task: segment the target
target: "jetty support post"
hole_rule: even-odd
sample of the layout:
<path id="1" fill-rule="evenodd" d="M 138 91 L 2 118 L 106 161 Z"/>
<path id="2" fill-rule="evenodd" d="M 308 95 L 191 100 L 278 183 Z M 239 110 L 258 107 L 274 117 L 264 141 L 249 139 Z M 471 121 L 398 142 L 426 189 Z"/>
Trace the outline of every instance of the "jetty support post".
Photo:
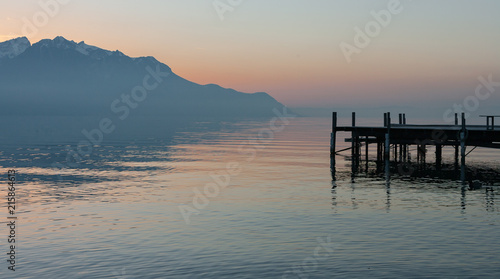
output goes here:
<path id="1" fill-rule="evenodd" d="M 398 160 L 398 144 L 394 144 L 394 162 L 397 162 Z"/>
<path id="2" fill-rule="evenodd" d="M 397 154 L 399 158 L 399 162 L 402 162 L 403 160 L 403 155 L 404 151 L 403 149 L 403 145 L 404 144 L 400 143 L 398 148 L 399 154 Z M 399 124 L 402 125 L 403 125 L 403 113 L 399 113 Z"/>
<path id="3" fill-rule="evenodd" d="M 331 142 L 330 153 L 331 157 L 335 157 L 336 143 L 336 138 L 337 120 L 337 112 L 333 112 L 332 115 L 332 127 L 331 138 Z"/>
<path id="4" fill-rule="evenodd" d="M 404 143 L 402 146 L 403 150 L 402 148 L 403 158 L 403 162 L 407 162 L 406 161 L 408 157 L 408 144 Z M 406 125 L 406 113 L 403 113 L 403 119 L 402 124 L 405 125 Z"/>
<path id="5" fill-rule="evenodd" d="M 420 144 L 418 145 L 417 146 L 417 162 L 419 166 L 420 169 L 426 169 L 426 153 L 427 149 L 425 144 Z"/>
<path id="6" fill-rule="evenodd" d="M 424 170 L 426 169 L 426 159 L 427 151 L 427 147 L 424 143 L 422 146 L 421 144 L 421 152 L 422 152 L 421 156 Z"/>
<path id="7" fill-rule="evenodd" d="M 418 166 L 420 163 L 421 158 L 420 157 L 420 145 L 418 144 L 416 145 L 417 149 L 417 155 L 416 160 Z"/>
<path id="8" fill-rule="evenodd" d="M 387 180 L 390 176 L 390 135 L 391 123 L 390 112 L 387 112 L 386 114 L 387 132 L 385 135 L 385 150 L 384 148 L 385 171 L 386 178 Z"/>
<path id="9" fill-rule="evenodd" d="M 461 173 L 460 178 L 463 184 L 465 185 L 466 175 L 466 167 L 465 163 L 466 155 L 466 147 L 465 143 L 466 139 L 466 124 L 465 113 L 462 113 L 462 128 L 460 132 L 460 136 L 461 156 Z"/>
<path id="10" fill-rule="evenodd" d="M 458 171 L 459 165 L 459 155 L 460 139 L 457 139 L 456 143 L 454 146 L 455 151 L 454 158 L 454 163 L 455 171 L 459 172 Z M 454 114 L 455 118 L 455 126 L 458 126 L 459 124 L 458 113 L 456 113 Z"/>
<path id="11" fill-rule="evenodd" d="M 336 181 L 336 158 L 335 160 L 336 154 L 336 140 L 337 120 L 337 112 L 333 112 L 332 115 L 332 128 L 331 137 L 330 158 L 330 167 L 332 179 L 332 181 Z"/>
<path id="12" fill-rule="evenodd" d="M 436 144 L 435 146 L 436 150 L 435 152 L 436 160 L 436 170 L 441 170 L 442 162 L 442 147 L 444 147 L 440 144 Z"/>
<path id="13" fill-rule="evenodd" d="M 383 155 L 384 151 L 383 152 L 384 139 L 382 139 L 379 137 L 377 137 L 377 172 L 381 172 L 383 159 Z"/>
<path id="14" fill-rule="evenodd" d="M 403 144 L 403 161 L 406 162 L 407 162 L 408 156 L 408 144 L 404 143 L 406 144 Z M 403 125 L 406 125 L 406 115 L 407 114 L 403 113 Z"/>
<path id="15" fill-rule="evenodd" d="M 359 137 L 357 131 L 355 130 L 356 124 L 356 113 L 352 111 L 352 126 L 351 141 L 352 139 L 351 146 L 352 170 L 354 174 L 357 171 L 359 163 Z"/>
<path id="16" fill-rule="evenodd" d="M 365 136 L 366 145 L 365 146 L 365 158 L 366 172 L 368 172 L 369 162 L 369 156 L 368 158 L 369 152 L 369 137 L 367 136 Z"/>

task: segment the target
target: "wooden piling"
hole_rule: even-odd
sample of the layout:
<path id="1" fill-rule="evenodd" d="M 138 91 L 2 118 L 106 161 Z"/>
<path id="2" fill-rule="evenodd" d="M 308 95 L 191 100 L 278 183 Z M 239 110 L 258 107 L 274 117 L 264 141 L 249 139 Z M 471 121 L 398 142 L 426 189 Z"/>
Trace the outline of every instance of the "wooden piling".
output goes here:
<path id="1" fill-rule="evenodd" d="M 397 162 L 398 152 L 398 146 L 397 144 L 393 144 L 394 148 L 394 162 Z"/>
<path id="2" fill-rule="evenodd" d="M 332 115 L 332 125 L 331 140 L 331 144 L 330 153 L 331 157 L 335 157 L 336 143 L 336 139 L 337 121 L 337 112 L 333 112 Z"/>
<path id="3" fill-rule="evenodd" d="M 365 136 L 365 160 L 366 172 L 368 172 L 368 168 L 369 164 L 368 165 L 369 159 L 369 137 L 367 136 Z"/>
<path id="4" fill-rule="evenodd" d="M 351 147 L 351 153 L 352 169 L 353 173 L 358 171 L 359 163 L 360 155 L 359 157 L 360 152 L 359 143 L 359 136 L 355 128 L 356 126 L 356 113 L 352 111 L 352 126 L 353 130 L 351 134 L 351 140 L 352 138 Z"/>
<path id="5" fill-rule="evenodd" d="M 398 157 L 399 157 L 399 162 L 402 162 L 403 158 L 403 144 L 396 145 L 395 143 L 395 146 L 398 146 L 397 149 L 395 148 L 397 152 L 396 151 L 395 158 Z M 399 125 L 403 125 L 403 113 L 399 113 Z M 396 162 L 396 159 L 395 160 Z"/>
<path id="6" fill-rule="evenodd" d="M 408 151 L 408 146 L 407 144 L 403 144 L 402 146 L 403 150 L 403 158 L 402 158 L 404 162 L 407 162 L 408 154 L 407 155 Z M 402 115 L 403 120 L 402 118 L 402 124 L 405 125 L 406 125 L 406 115 L 404 112 Z"/>
<path id="7" fill-rule="evenodd" d="M 462 128 L 460 132 L 460 136 L 461 156 L 461 173 L 460 177 L 463 184 L 465 184 L 466 174 L 466 168 L 465 164 L 466 154 L 466 147 L 465 143 L 466 139 L 466 132 L 467 134 L 466 128 L 466 124 L 465 113 L 462 113 Z"/>
<path id="8" fill-rule="evenodd" d="M 422 163 L 425 170 L 426 168 L 426 159 L 427 149 L 425 144 L 423 144 L 422 146 L 421 144 L 421 148 L 422 154 L 421 153 Z"/>
<path id="9" fill-rule="evenodd" d="M 424 144 L 420 144 L 422 145 L 417 145 L 417 163 L 425 169 L 426 167 L 426 150 L 426 145 Z"/>
<path id="10" fill-rule="evenodd" d="M 382 168 L 383 154 L 384 154 L 383 149 L 383 144 L 384 144 L 382 139 L 378 137 L 377 138 L 377 172 L 380 172 Z"/>
<path id="11" fill-rule="evenodd" d="M 390 135 L 391 123 L 390 112 L 387 112 L 386 114 L 387 132 L 385 135 L 385 150 L 384 148 L 385 154 L 384 158 L 385 162 L 385 171 L 386 177 L 387 179 L 390 175 Z"/>
<path id="12" fill-rule="evenodd" d="M 352 163 L 354 166 L 356 151 L 356 142 L 355 137 L 356 131 L 355 133 L 354 128 L 356 125 L 355 112 L 352 112 L 352 123 L 353 131 L 351 134 L 351 151 Z"/>
<path id="13" fill-rule="evenodd" d="M 436 146 L 435 157 L 436 155 L 436 170 L 441 170 L 442 162 L 442 145 L 438 144 Z"/>

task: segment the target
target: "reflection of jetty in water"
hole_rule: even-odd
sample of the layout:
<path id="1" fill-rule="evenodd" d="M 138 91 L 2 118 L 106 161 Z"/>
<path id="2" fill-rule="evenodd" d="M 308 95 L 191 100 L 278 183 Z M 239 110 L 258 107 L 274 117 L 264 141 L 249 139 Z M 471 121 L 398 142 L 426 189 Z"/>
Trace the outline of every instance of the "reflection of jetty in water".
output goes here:
<path id="1" fill-rule="evenodd" d="M 498 186 L 487 186 L 479 191 L 468 191 L 467 187 L 460 187 L 460 185 L 453 186 L 452 184 L 442 183 L 444 187 L 436 187 L 422 186 L 423 182 L 420 187 L 426 191 L 433 192 L 440 188 L 446 190 L 445 195 L 460 195 L 459 202 L 457 198 L 456 208 L 459 208 L 461 214 L 466 214 L 468 208 L 477 206 L 479 201 L 486 212 L 497 212 L 500 210 L 499 205 L 494 202 L 499 199 L 497 194 Z M 342 207 L 342 201 L 339 202 L 339 197 L 350 191 L 348 198 L 344 200 L 344 204 L 350 204 L 351 210 L 356 210 L 365 203 L 367 199 L 366 190 L 367 185 L 363 187 L 362 179 L 366 179 L 362 175 L 358 175 L 349 182 L 347 182 L 348 187 L 337 187 L 339 182 L 333 179 L 331 192 L 332 196 L 332 207 L 335 211 L 339 206 Z M 374 199 L 370 205 L 377 204 L 381 207 L 383 206 L 388 214 L 391 210 L 391 203 L 394 198 L 394 193 L 391 187 L 391 181 L 388 177 L 384 186 L 380 185 L 379 186 L 385 187 L 385 201 L 381 200 L 380 196 L 376 197 L 371 197 Z M 400 187 L 402 183 L 397 183 L 393 181 L 393 187 Z M 397 192 L 396 191 L 396 204 L 401 201 L 397 198 Z M 415 189 L 418 184 L 412 184 L 412 188 Z M 452 192 L 448 191 L 455 188 L 458 191 Z M 373 185 L 368 188 L 374 189 Z M 383 201 L 383 205 L 378 203 Z M 435 180 L 434 182 L 439 182 Z M 438 184 L 432 186 L 440 185 Z"/>
<path id="2" fill-rule="evenodd" d="M 406 114 L 399 114 L 399 124 L 392 123 L 390 113 L 384 113 L 384 127 L 356 126 L 356 114 L 352 112 L 352 126 L 337 126 L 337 113 L 334 111 L 332 119 L 331 148 L 331 166 L 333 179 L 335 179 L 335 157 L 349 150 L 353 177 L 360 172 L 372 173 L 378 175 L 384 173 L 387 179 L 393 174 L 403 177 L 427 177 L 456 180 L 462 181 L 463 185 L 468 184 L 471 189 L 480 188 L 483 183 L 491 185 L 500 182 L 500 172 L 492 168 L 480 168 L 472 166 L 466 166 L 466 158 L 476 147 L 500 148 L 500 127 L 494 125 L 494 116 L 487 116 L 487 125 L 466 125 L 465 116 L 462 112 L 461 124 L 456 113 L 454 125 L 412 125 L 406 124 Z M 351 143 L 351 147 L 336 151 L 336 132 L 351 132 L 351 137 L 345 140 Z M 454 148 L 454 164 L 443 164 L 443 148 L 448 146 Z M 433 146 L 435 150 L 435 163 L 426 162 L 427 146 Z M 369 161 L 369 148 L 370 144 L 376 145 L 376 159 Z M 416 160 L 412 160 L 410 151 L 416 152 Z"/>

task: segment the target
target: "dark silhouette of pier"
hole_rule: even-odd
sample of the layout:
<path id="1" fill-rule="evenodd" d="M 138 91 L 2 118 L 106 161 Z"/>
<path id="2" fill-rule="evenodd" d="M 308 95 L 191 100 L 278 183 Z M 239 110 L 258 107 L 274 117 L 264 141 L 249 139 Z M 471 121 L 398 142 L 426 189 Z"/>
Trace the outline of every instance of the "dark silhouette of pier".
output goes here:
<path id="1" fill-rule="evenodd" d="M 406 114 L 400 114 L 397 124 L 393 123 L 390 112 L 384 114 L 384 125 L 379 127 L 361 126 L 356 126 L 356 114 L 352 112 L 352 126 L 337 126 L 337 113 L 333 112 L 332 119 L 331 150 L 332 175 L 335 170 L 335 155 L 350 150 L 353 173 L 358 171 L 363 160 L 368 170 L 368 157 L 370 145 L 376 145 L 376 164 L 378 172 L 385 172 L 386 176 L 390 176 L 390 167 L 395 163 L 401 165 L 408 165 L 412 163 L 425 168 L 427 151 L 427 146 L 433 146 L 435 151 L 435 171 L 440 172 L 443 167 L 443 148 L 450 147 L 454 149 L 454 161 L 453 168 L 459 179 L 464 183 L 473 179 L 467 176 L 466 156 L 477 147 L 500 149 L 500 127 L 494 125 L 494 118 L 499 116 L 488 115 L 486 125 L 467 125 L 464 112 L 459 123 L 459 115 L 455 113 L 455 123 L 451 125 L 422 125 L 406 124 Z M 345 140 L 351 143 L 351 147 L 336 151 L 336 132 L 351 132 L 351 137 Z M 417 153 L 416 161 L 411 162 L 410 148 L 416 148 Z"/>

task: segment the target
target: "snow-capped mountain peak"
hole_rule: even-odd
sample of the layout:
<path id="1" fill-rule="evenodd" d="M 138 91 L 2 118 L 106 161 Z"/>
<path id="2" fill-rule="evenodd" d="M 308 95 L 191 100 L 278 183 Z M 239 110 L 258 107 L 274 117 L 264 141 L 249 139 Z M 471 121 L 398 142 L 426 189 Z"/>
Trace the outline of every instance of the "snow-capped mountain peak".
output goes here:
<path id="1" fill-rule="evenodd" d="M 100 49 L 97 47 L 85 44 L 84 40 L 83 42 L 82 40 L 81 42 L 77 44 L 76 50 L 85 55 L 89 55 L 89 51 L 92 51 Z"/>
<path id="2" fill-rule="evenodd" d="M 66 50 L 75 51 L 96 60 L 101 60 L 112 56 L 129 58 L 134 61 L 141 61 L 146 60 L 155 62 L 159 62 L 152 57 L 141 57 L 133 58 L 126 55 L 118 50 L 112 51 L 104 49 L 91 45 L 86 44 L 84 41 L 77 43 L 73 40 L 69 40 L 61 36 L 58 36 L 53 39 L 43 39 L 38 42 L 31 45 L 30 41 L 26 37 L 22 37 L 3 42 L 0 42 L 0 59 L 5 58 L 13 58 L 23 53 L 32 46 L 41 49 L 54 48 L 62 50 Z"/>
<path id="3" fill-rule="evenodd" d="M 88 45 L 82 40 L 79 44 L 72 40 L 68 40 L 61 36 L 58 36 L 52 40 L 48 39 L 41 40 L 34 45 L 39 45 L 42 47 L 54 47 L 60 49 L 75 50 L 82 54 L 99 60 L 103 57 L 107 56 L 111 56 L 114 52 L 96 47 L 97 46 Z"/>
<path id="4" fill-rule="evenodd" d="M 2 42 L 0 44 L 0 59 L 7 57 L 9 58 L 13 58 L 21 54 L 27 49 L 31 46 L 31 44 L 29 40 L 25 37 L 20 37 L 8 41 Z"/>
<path id="5" fill-rule="evenodd" d="M 3 59 L 0 59 L 0 99 L 9 104 L 0 110 L 0 115 L 64 115 L 71 116 L 107 114 L 111 112 L 121 120 L 123 109 L 131 108 L 135 102 L 139 109 L 133 112 L 136 115 L 169 117 L 204 116 L 244 117 L 249 116 L 272 116 L 275 109 L 280 110 L 284 106 L 267 94 L 247 94 L 218 86 L 204 86 L 187 80 L 177 75 L 165 64 L 158 61 L 153 57 L 144 57 L 132 58 L 117 50 L 111 51 L 87 44 L 82 41 L 78 43 L 61 37 L 45 39 L 31 45 L 26 38 L 0 43 Z M 133 98 L 125 100 L 124 94 Z"/>

